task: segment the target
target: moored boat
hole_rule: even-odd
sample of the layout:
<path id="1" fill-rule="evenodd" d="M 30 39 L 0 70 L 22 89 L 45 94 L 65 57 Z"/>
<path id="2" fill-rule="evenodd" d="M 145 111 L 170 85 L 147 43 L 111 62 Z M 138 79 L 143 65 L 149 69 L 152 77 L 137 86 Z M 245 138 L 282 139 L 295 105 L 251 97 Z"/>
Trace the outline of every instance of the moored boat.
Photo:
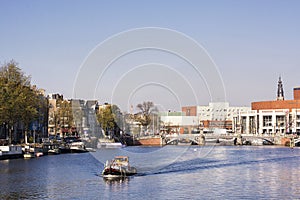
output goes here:
<path id="1" fill-rule="evenodd" d="M 69 144 L 69 146 L 71 153 L 84 153 L 88 152 L 88 151 L 85 146 L 83 142 L 81 141 L 75 141 L 77 142 L 73 142 Z"/>
<path id="2" fill-rule="evenodd" d="M 30 152 L 29 153 L 28 151 L 24 153 L 23 156 L 26 160 L 27 159 L 34 158 L 35 157 L 34 153 Z"/>
<path id="3" fill-rule="evenodd" d="M 43 152 L 36 152 L 35 155 L 36 157 L 40 157 L 44 155 Z"/>
<path id="4" fill-rule="evenodd" d="M 120 148 L 125 146 L 121 143 L 119 142 L 101 142 L 100 144 L 100 141 L 97 145 L 97 148 Z"/>
<path id="5" fill-rule="evenodd" d="M 131 167 L 129 164 L 129 160 L 128 156 L 118 156 L 113 159 L 114 160 L 108 161 L 106 161 L 102 174 L 104 178 L 114 178 L 130 176 L 137 174 L 137 171 L 135 167 Z"/>
<path id="6" fill-rule="evenodd" d="M 55 155 L 60 154 L 59 144 L 57 143 L 44 143 L 43 146 L 43 153 L 46 155 Z"/>
<path id="7" fill-rule="evenodd" d="M 69 137 L 64 138 L 64 144 L 60 147 L 62 151 L 62 152 L 67 153 L 82 153 L 89 152 L 86 148 L 85 143 L 80 139 L 82 138 L 78 137 L 71 136 Z"/>
<path id="8" fill-rule="evenodd" d="M 121 143 L 122 142 L 117 142 L 113 139 L 104 138 L 100 138 L 98 141 L 97 146 L 98 150 L 100 148 L 120 148 L 126 146 Z"/>
<path id="9" fill-rule="evenodd" d="M 44 155 L 43 150 L 43 148 L 35 148 L 35 149 L 34 153 L 36 157 L 40 157 Z"/>
<path id="10" fill-rule="evenodd" d="M 6 159 L 17 158 L 21 158 L 23 156 L 22 147 L 20 146 L 10 145 L 8 146 L 0 146 L 0 160 Z"/>

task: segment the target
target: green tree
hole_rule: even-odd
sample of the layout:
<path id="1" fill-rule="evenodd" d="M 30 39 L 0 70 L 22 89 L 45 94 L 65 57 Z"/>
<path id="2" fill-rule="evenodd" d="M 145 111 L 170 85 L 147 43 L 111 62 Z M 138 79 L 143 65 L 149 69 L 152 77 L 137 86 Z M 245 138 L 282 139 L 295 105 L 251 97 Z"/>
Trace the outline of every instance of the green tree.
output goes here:
<path id="1" fill-rule="evenodd" d="M 97 119 L 98 121 L 105 133 L 105 135 L 110 135 L 113 137 L 119 138 L 120 134 L 120 127 L 118 127 L 122 125 L 122 114 L 118 106 L 114 105 L 110 105 L 108 104 L 101 108 L 100 108 L 98 113 L 97 114 Z"/>
<path id="2" fill-rule="evenodd" d="M 57 111 L 55 114 L 55 120 L 57 120 L 56 123 L 62 131 L 63 134 L 69 134 L 69 130 L 74 124 L 72 108 L 71 103 L 66 100 L 58 100 L 57 105 Z"/>
<path id="3" fill-rule="evenodd" d="M 7 124 L 9 128 L 9 143 L 11 143 L 12 137 L 12 130 L 14 125 L 18 122 L 23 124 L 25 131 L 27 131 L 30 123 L 36 119 L 38 115 L 39 100 L 38 97 L 39 92 L 35 87 L 31 86 L 30 81 L 30 77 L 25 75 L 18 66 L 18 65 L 15 61 L 11 61 L 3 65 L 0 69 L 0 118 L 0 124 Z"/>

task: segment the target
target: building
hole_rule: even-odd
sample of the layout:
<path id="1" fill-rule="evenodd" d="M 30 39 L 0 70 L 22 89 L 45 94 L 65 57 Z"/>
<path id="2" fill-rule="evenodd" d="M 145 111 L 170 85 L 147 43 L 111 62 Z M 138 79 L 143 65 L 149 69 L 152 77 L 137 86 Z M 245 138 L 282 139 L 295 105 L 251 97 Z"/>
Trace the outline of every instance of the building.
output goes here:
<path id="1" fill-rule="evenodd" d="M 93 137 L 101 132 L 99 125 L 96 118 L 96 114 L 98 109 L 98 102 L 95 100 L 90 100 L 84 101 L 86 100 L 75 99 L 67 100 L 63 98 L 63 95 L 55 94 L 48 95 L 49 111 L 49 116 L 48 129 L 49 135 L 59 135 L 62 137 L 70 135 L 77 136 L 83 136 L 81 137 L 89 136 Z"/>
<path id="2" fill-rule="evenodd" d="M 279 77 L 276 100 L 255 102 L 251 102 L 251 111 L 246 112 L 242 114 L 241 126 L 242 126 L 241 133 L 262 134 L 283 135 L 287 133 L 300 133 L 300 87 L 295 87 L 293 92 L 294 92 L 294 100 L 285 100 L 284 95 L 283 86 L 282 82 L 281 77 Z"/>
<path id="3" fill-rule="evenodd" d="M 211 102 L 206 106 L 186 106 L 182 107 L 182 112 L 168 112 L 161 115 L 161 120 L 165 126 L 171 127 L 173 129 L 178 129 L 177 132 L 182 133 L 191 133 L 195 131 L 203 130 L 203 132 L 209 132 L 215 129 L 226 129 L 227 132 L 236 132 L 238 124 L 240 120 L 240 114 L 244 112 L 250 111 L 252 109 L 249 107 L 235 107 L 229 106 L 229 102 Z"/>
<path id="4" fill-rule="evenodd" d="M 199 128 L 199 120 L 196 114 L 191 115 L 187 116 L 185 112 L 173 112 L 170 111 L 166 112 L 161 112 L 160 114 L 161 128 L 168 131 L 168 133 L 175 134 L 184 134 L 191 133 Z M 196 112 L 195 111 L 196 106 L 189 107 L 193 109 L 192 112 Z"/>
<path id="5" fill-rule="evenodd" d="M 64 95 L 56 94 L 49 94 L 48 97 L 48 105 L 49 109 L 48 114 L 48 134 L 51 135 L 55 135 L 60 132 L 61 127 L 60 126 L 59 124 L 60 122 L 58 114 L 59 108 L 59 102 L 60 102 L 64 101 L 63 96 Z"/>
<path id="6" fill-rule="evenodd" d="M 88 101 L 81 100 L 77 100 L 74 99 L 70 100 L 72 107 L 72 109 L 74 121 L 75 126 L 79 135 L 86 137 L 97 137 L 101 133 L 101 129 L 96 117 L 96 115 L 99 109 L 98 101 L 96 100 L 86 100 Z"/>

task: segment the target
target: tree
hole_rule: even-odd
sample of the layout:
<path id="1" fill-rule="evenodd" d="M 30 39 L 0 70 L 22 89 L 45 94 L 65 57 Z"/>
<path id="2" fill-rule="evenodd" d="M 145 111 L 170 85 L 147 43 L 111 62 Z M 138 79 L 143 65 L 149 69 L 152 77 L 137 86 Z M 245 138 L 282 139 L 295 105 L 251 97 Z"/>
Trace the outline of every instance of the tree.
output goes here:
<path id="1" fill-rule="evenodd" d="M 119 138 L 120 134 L 120 127 L 119 127 L 122 123 L 122 114 L 118 106 L 114 105 L 109 105 L 109 104 L 99 109 L 99 113 L 97 113 L 97 117 L 98 121 L 105 133 L 105 135 L 109 135 L 113 137 Z"/>
<path id="2" fill-rule="evenodd" d="M 8 125 L 9 129 L 9 143 L 13 142 L 12 141 L 12 131 L 17 122 L 23 124 L 25 131 L 27 131 L 30 123 L 37 118 L 38 114 L 39 101 L 38 96 L 38 90 L 30 84 L 30 77 L 25 75 L 18 66 L 18 65 L 15 61 L 11 61 L 3 65 L 0 69 L 0 118 L 0 123 Z"/>
<path id="3" fill-rule="evenodd" d="M 62 131 L 63 134 L 69 133 L 69 127 L 70 129 L 73 125 L 74 124 L 73 115 L 71 103 L 65 100 L 58 100 L 57 105 L 57 111 L 54 115 L 56 121 L 55 124 L 59 126 L 59 127 Z"/>
<path id="4" fill-rule="evenodd" d="M 148 101 L 146 102 L 141 103 L 143 104 L 139 104 L 138 103 L 137 108 L 141 111 L 136 114 L 136 121 L 140 122 L 142 126 L 146 127 L 147 129 L 149 125 L 150 125 L 153 120 L 151 117 L 151 115 L 153 119 L 154 113 L 158 112 L 157 111 L 157 108 L 155 107 L 153 102 Z"/>

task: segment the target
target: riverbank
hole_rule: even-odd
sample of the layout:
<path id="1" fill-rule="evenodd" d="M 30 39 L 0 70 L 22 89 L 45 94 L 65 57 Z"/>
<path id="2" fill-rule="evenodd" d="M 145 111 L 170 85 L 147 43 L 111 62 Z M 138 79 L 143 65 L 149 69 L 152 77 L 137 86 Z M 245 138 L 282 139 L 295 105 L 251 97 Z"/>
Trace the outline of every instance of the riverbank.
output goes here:
<path id="1" fill-rule="evenodd" d="M 0 146 L 0 160 L 8 159 L 23 158 L 23 157 L 27 159 L 49 155 L 54 155 L 70 153 L 86 153 L 90 151 L 94 151 L 94 149 L 90 148 L 86 148 L 84 143 L 78 140 L 70 143 L 53 143 L 49 142 L 43 143 L 34 143 L 28 144 L 12 145 Z"/>
<path id="2" fill-rule="evenodd" d="M 282 136 L 271 136 L 267 135 L 263 136 L 253 135 L 228 135 L 206 134 L 172 134 L 174 135 L 157 136 L 147 136 L 136 138 L 128 146 L 154 146 L 177 145 L 194 145 L 209 146 L 213 145 L 222 146 L 247 145 L 259 146 L 266 145 L 273 145 L 291 147 L 300 147 L 300 141 L 299 137 L 294 135 Z M 30 152 L 33 156 L 26 158 L 36 157 L 46 155 L 55 155 L 63 153 L 83 153 L 91 151 L 95 151 L 95 149 L 89 148 L 85 148 L 84 142 L 73 142 L 67 145 L 64 143 L 50 143 L 36 144 L 26 144 L 6 146 L 0 146 L 0 160 L 6 159 L 21 158 L 25 153 L 29 154 Z"/>

